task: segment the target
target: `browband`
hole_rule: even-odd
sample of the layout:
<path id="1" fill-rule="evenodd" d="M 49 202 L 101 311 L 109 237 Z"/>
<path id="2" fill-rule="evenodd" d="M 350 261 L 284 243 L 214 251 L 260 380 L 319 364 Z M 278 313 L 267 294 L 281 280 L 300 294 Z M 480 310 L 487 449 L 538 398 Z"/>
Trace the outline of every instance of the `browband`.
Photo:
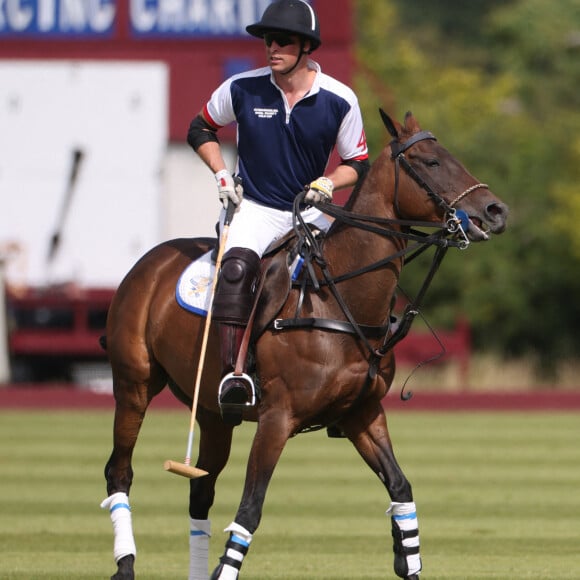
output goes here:
<path id="1" fill-rule="evenodd" d="M 420 131 L 409 138 L 406 142 L 402 143 L 396 139 L 391 141 L 390 145 L 391 149 L 391 158 L 394 159 L 402 153 L 403 153 L 413 145 L 419 141 L 428 139 L 431 140 L 437 140 L 435 136 L 431 132 L 427 131 Z"/>

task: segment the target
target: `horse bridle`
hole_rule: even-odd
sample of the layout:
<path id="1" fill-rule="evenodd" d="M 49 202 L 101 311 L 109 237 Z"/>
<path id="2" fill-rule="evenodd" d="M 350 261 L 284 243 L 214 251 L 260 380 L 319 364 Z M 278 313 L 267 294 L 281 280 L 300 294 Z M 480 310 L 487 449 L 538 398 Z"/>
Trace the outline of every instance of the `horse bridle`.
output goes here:
<path id="1" fill-rule="evenodd" d="M 374 264 L 368 265 L 350 273 L 332 277 L 327 269 L 325 261 L 317 241 L 301 217 L 301 210 L 305 195 L 305 190 L 295 198 L 293 214 L 294 228 L 298 238 L 304 239 L 300 244 L 308 254 L 307 264 L 312 284 L 317 291 L 321 284 L 326 284 L 335 295 L 345 314 L 369 350 L 374 351 L 352 318 L 336 289 L 335 284 L 378 268 L 396 259 L 403 258 L 408 263 L 430 246 L 436 246 L 437 250 L 424 282 L 404 318 L 409 318 L 408 323 L 401 324 L 398 331 L 379 350 L 385 352 L 405 336 L 424 296 L 449 247 L 465 249 L 470 245 L 466 233 L 469 222 L 466 212 L 456 210 L 455 205 L 478 188 L 487 188 L 486 184 L 478 183 L 471 186 L 455 198 L 452 202 L 448 202 L 425 181 L 406 159 L 405 154 L 414 144 L 423 140 L 437 140 L 430 131 L 419 131 L 403 143 L 396 138 L 390 143 L 391 157 L 395 164 L 395 181 L 394 202 L 395 210 L 400 217 L 398 198 L 400 166 L 422 188 L 445 213 L 444 223 L 437 223 L 397 218 L 391 219 L 353 213 L 333 204 L 324 203 L 324 207 L 320 207 L 325 213 L 336 218 L 340 222 L 385 236 L 394 237 L 417 242 L 420 247 L 408 257 L 413 249 L 406 247 Z M 324 281 L 317 281 L 311 266 L 312 259 L 317 262 L 324 276 Z M 434 227 L 439 229 L 438 233 L 431 235 L 413 229 L 413 227 Z M 392 229 L 393 224 L 399 226 L 403 231 Z M 449 239 L 448 236 L 453 236 L 460 239 Z"/>
<path id="2" fill-rule="evenodd" d="M 469 187 L 452 201 L 448 202 L 423 179 L 412 166 L 405 156 L 405 152 L 418 142 L 425 140 L 437 140 L 435 136 L 429 131 L 421 131 L 411 136 L 411 137 L 403 143 L 397 139 L 393 139 L 390 144 L 391 152 L 391 158 L 395 163 L 395 180 L 394 205 L 397 213 L 400 215 L 398 200 L 399 169 L 402 166 L 407 174 L 421 187 L 426 191 L 429 196 L 445 213 L 445 218 L 449 233 L 457 233 L 461 227 L 465 241 L 469 243 L 465 234 L 469 224 L 469 219 L 466 213 L 462 210 L 457 210 L 455 207 L 457 203 L 479 188 L 488 188 L 488 185 L 483 183 L 477 183 Z"/>

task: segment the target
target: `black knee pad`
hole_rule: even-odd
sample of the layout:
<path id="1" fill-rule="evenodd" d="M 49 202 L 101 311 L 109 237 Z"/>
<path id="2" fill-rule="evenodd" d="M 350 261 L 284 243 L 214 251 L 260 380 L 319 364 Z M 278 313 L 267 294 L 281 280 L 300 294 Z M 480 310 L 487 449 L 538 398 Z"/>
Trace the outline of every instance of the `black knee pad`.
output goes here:
<path id="1" fill-rule="evenodd" d="M 232 324 L 241 324 L 245 325 L 248 321 L 253 304 L 255 291 L 259 277 L 260 265 L 260 257 L 252 250 L 244 248 L 232 248 L 223 257 L 213 305 L 213 316 L 215 320 Z"/>

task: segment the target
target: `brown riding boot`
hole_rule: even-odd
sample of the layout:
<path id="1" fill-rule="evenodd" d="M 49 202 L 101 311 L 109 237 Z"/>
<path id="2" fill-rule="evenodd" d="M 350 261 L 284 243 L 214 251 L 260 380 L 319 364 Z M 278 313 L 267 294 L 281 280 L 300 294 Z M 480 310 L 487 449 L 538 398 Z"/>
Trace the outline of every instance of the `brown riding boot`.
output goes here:
<path id="1" fill-rule="evenodd" d="M 231 249 L 224 255 L 213 305 L 213 317 L 219 324 L 219 331 L 223 378 L 219 386 L 218 397 L 222 415 L 228 423 L 239 424 L 243 408 L 256 404 L 256 393 L 252 379 L 246 374 L 233 374 L 237 358 L 252 308 L 260 270 L 260 257 L 252 250 L 237 247 Z"/>

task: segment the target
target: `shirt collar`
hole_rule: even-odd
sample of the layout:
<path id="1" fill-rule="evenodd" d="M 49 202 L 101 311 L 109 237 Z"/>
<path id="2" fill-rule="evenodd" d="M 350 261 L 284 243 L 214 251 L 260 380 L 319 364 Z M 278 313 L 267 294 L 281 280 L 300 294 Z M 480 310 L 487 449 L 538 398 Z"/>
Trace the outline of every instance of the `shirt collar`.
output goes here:
<path id="1" fill-rule="evenodd" d="M 307 66 L 309 70 L 313 70 L 317 73 L 312 86 L 310 90 L 306 95 L 309 96 L 318 93 L 320 89 L 320 75 L 322 71 L 320 65 L 312 59 L 308 59 Z M 276 83 L 273 71 L 271 71 L 270 77 L 271 83 L 275 86 L 280 90 L 280 88 Z"/>

